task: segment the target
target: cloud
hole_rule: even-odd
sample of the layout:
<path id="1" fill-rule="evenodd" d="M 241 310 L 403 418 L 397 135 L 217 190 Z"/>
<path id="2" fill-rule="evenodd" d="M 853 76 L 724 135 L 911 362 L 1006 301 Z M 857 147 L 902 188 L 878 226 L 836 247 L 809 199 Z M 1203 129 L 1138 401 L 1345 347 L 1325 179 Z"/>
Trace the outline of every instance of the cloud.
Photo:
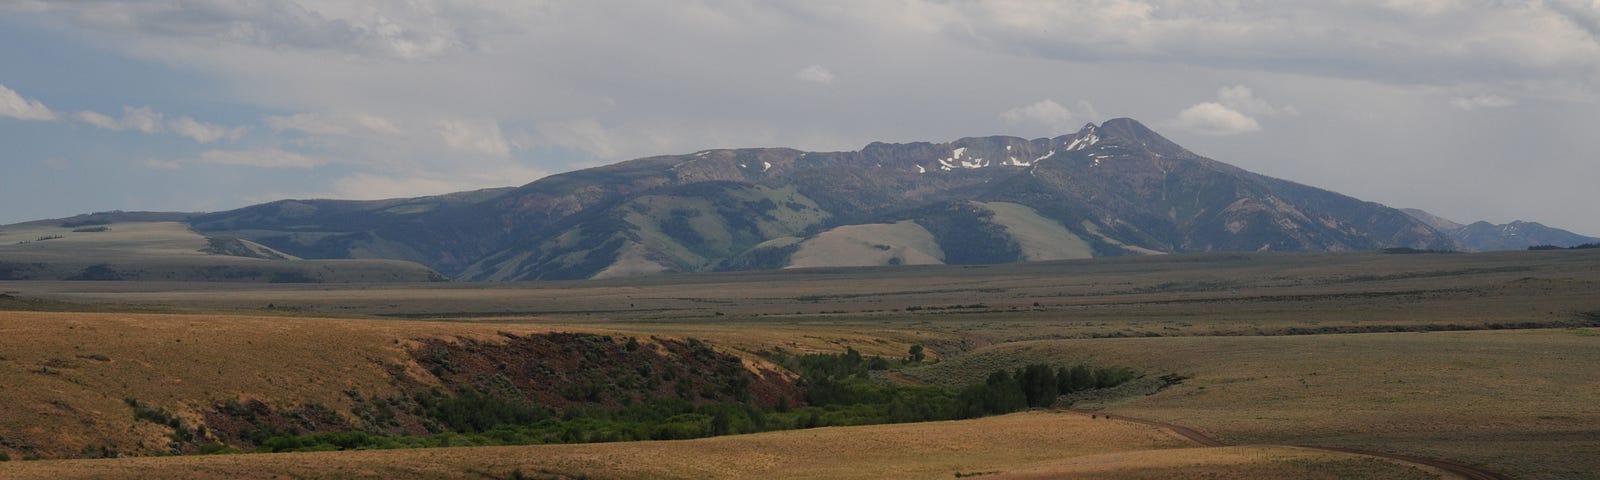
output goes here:
<path id="1" fill-rule="evenodd" d="M 1235 85 L 1219 89 L 1217 102 L 1224 106 L 1244 114 L 1255 116 L 1292 116 L 1300 114 L 1293 105 L 1283 106 L 1275 106 L 1263 99 L 1256 97 L 1250 88 L 1242 85 Z"/>
<path id="2" fill-rule="evenodd" d="M 1278 106 L 1256 96 L 1250 88 L 1240 84 L 1219 88 L 1216 100 L 1199 103 L 1183 110 L 1169 124 L 1175 128 L 1207 135 L 1234 135 L 1261 131 L 1261 126 L 1255 117 L 1294 116 L 1300 114 L 1294 106 Z"/>
<path id="3" fill-rule="evenodd" d="M 79 111 L 74 116 L 78 121 L 104 129 L 115 131 L 136 131 L 147 134 L 153 134 L 169 132 L 189 138 L 199 143 L 209 143 L 222 139 L 236 140 L 247 131 L 248 127 L 230 127 L 198 121 L 188 116 L 182 116 L 169 120 L 165 119 L 165 115 L 147 107 L 125 107 L 122 117 L 118 118 L 92 111 Z"/>
<path id="4" fill-rule="evenodd" d="M 270 128 L 280 131 L 295 131 L 316 135 L 349 135 L 363 133 L 394 135 L 401 133 L 394 121 L 379 115 L 360 112 L 310 112 L 284 116 L 266 116 L 263 122 Z"/>
<path id="5" fill-rule="evenodd" d="M 380 7 L 349 1 L 306 2 L 302 1 L 190 0 L 175 2 L 104 1 L 86 2 L 29 3 L 20 7 L 23 12 L 65 11 L 75 25 L 104 32 L 171 41 L 297 51 L 329 51 L 365 57 L 409 61 L 424 60 L 480 48 L 475 32 L 504 30 L 508 19 L 498 14 L 538 8 L 532 5 L 497 5 L 493 2 L 474 3 L 422 0 Z"/>
<path id="6" fill-rule="evenodd" d="M 90 111 L 77 112 L 75 116 L 78 120 L 91 125 L 110 130 L 121 130 L 123 128 L 117 119 L 101 113 Z"/>
<path id="7" fill-rule="evenodd" d="M 909 9 L 941 25 L 945 34 L 983 48 L 1014 54 L 1076 62 L 1174 64 L 1247 71 L 1330 76 L 1400 85 L 1453 85 L 1483 81 L 1513 86 L 1552 79 L 1587 86 L 1591 98 L 1600 78 L 1596 73 L 1600 66 L 1600 9 L 1571 0 L 1549 0 L 1542 2 L 1448 2 L 1428 0 L 1377 2 L 1251 2 L 1245 7 L 1233 2 L 1196 2 L 1184 0 L 1092 0 L 1081 2 L 1037 2 L 1025 0 L 998 0 L 978 2 L 951 2 L 929 9 Z M 1533 92 L 1544 90 L 1538 85 L 1520 85 Z"/>
<path id="8" fill-rule="evenodd" d="M 1184 130 L 1207 135 L 1232 135 L 1259 131 L 1261 127 L 1256 120 L 1236 110 L 1215 102 L 1205 102 L 1190 107 L 1180 112 L 1176 120 L 1172 122 L 1172 126 Z"/>
<path id="9" fill-rule="evenodd" d="M 583 118 L 570 120 L 542 122 L 534 126 L 530 131 L 519 137 L 516 143 L 522 148 L 529 148 L 537 146 L 551 146 L 588 152 L 597 157 L 610 159 L 615 158 L 624 147 L 619 144 L 625 140 L 593 118 Z"/>
<path id="10" fill-rule="evenodd" d="M 339 159 L 337 163 L 360 165 L 370 168 L 428 168 L 430 164 L 440 168 L 456 168 L 460 162 L 493 162 L 507 159 L 512 152 L 512 144 L 508 142 L 497 120 L 492 118 L 425 115 L 393 115 L 350 110 L 263 116 L 262 124 L 282 135 L 281 139 L 301 149 L 318 152 Z"/>
<path id="11" fill-rule="evenodd" d="M 806 67 L 798 71 L 794 75 L 796 79 L 804 82 L 813 83 L 821 85 L 832 85 L 835 81 L 836 77 L 832 72 L 823 66 L 814 64 Z"/>
<path id="12" fill-rule="evenodd" d="M 163 131 L 162 114 L 153 111 L 148 107 L 124 107 L 124 114 L 120 119 L 94 111 L 82 111 L 75 114 L 75 118 L 80 121 L 100 128 L 114 131 L 135 130 L 149 134 Z"/>
<path id="13" fill-rule="evenodd" d="M 1006 124 L 1042 127 L 1045 134 L 1053 135 L 1073 131 L 1080 123 L 1093 121 L 1101 117 L 1087 101 L 1079 101 L 1079 112 L 1075 112 L 1051 99 L 1045 99 L 1032 104 L 1016 107 L 1001 113 L 1000 117 Z"/>
<path id="14" fill-rule="evenodd" d="M 304 169 L 316 167 L 330 163 L 328 159 L 309 156 L 298 153 L 272 148 L 255 150 L 209 150 L 201 153 L 193 162 L 201 164 L 235 166 L 243 166 L 263 168 L 300 168 Z"/>
<path id="15" fill-rule="evenodd" d="M 460 150 L 479 153 L 495 157 L 507 157 L 510 152 L 509 147 L 497 122 L 493 120 L 472 120 L 453 119 L 438 121 L 439 134 L 447 145 Z"/>
<path id="16" fill-rule="evenodd" d="M 242 136 L 248 127 L 228 127 L 197 121 L 187 116 L 182 116 L 167 123 L 167 128 L 175 133 L 189 138 L 200 143 L 208 143 L 225 138 L 231 140 L 235 140 Z"/>
<path id="17" fill-rule="evenodd" d="M 54 121 L 59 116 L 37 100 L 27 98 L 0 83 L 0 116 L 23 120 L 40 121 Z"/>
<path id="18" fill-rule="evenodd" d="M 354 199 L 377 199 L 400 198 L 441 194 L 488 188 L 509 186 L 508 179 L 515 179 L 516 184 L 537 179 L 549 174 L 543 171 L 514 166 L 500 168 L 467 174 L 447 175 L 408 175 L 397 173 L 387 174 L 364 172 L 343 176 L 334 181 L 332 191 L 317 196 Z"/>
<path id="19" fill-rule="evenodd" d="M 1451 99 L 1449 103 L 1454 107 L 1461 110 L 1468 111 L 1487 108 L 1501 108 L 1516 105 L 1517 101 L 1507 98 L 1494 95 L 1474 95 L 1476 96 L 1455 97 Z"/>

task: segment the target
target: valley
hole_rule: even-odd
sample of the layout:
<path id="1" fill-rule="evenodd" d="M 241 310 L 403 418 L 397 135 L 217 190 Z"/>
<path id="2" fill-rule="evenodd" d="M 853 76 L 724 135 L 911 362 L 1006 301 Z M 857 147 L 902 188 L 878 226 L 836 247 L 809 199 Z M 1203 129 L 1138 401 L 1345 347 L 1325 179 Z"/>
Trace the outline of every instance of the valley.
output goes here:
<path id="1" fill-rule="evenodd" d="M 1441 478 L 1426 467 L 1293 446 L 1344 448 L 1450 460 L 1516 478 L 1579 478 L 1599 467 L 1600 439 L 1591 434 L 1600 417 L 1589 401 L 1600 382 L 1585 360 L 1600 355 L 1600 306 L 1593 301 L 1600 258 L 1593 249 L 1465 254 L 1211 253 L 974 266 L 914 266 L 685 274 L 568 282 L 294 284 L 182 282 L 0 281 L 1 403 L 14 406 L 3 420 L 6 478 L 100 477 L 209 475 L 375 478 L 406 471 L 456 478 L 511 478 L 512 472 L 556 478 L 634 478 L 643 477 L 924 478 L 983 472 L 1001 478 L 1043 478 L 1068 472 L 1088 478 L 1203 478 L 1209 472 L 1260 478 L 1325 474 L 1329 478 Z M 472 357 L 541 338 L 565 338 L 546 352 L 584 352 L 583 334 L 615 354 L 630 337 L 659 352 L 698 342 L 741 361 L 750 378 L 780 378 L 772 352 L 905 357 L 912 346 L 924 346 L 929 361 L 896 368 L 885 380 L 906 385 L 970 385 L 992 372 L 1035 364 L 1128 367 L 1142 377 L 1121 387 L 1064 396 L 1057 405 L 1193 427 L 1234 447 L 1204 448 L 1137 422 L 1094 423 L 1077 413 L 1032 412 L 945 422 L 804 428 L 677 441 L 195 456 L 203 443 L 187 443 L 182 457 L 67 460 L 89 456 L 148 456 L 168 451 L 173 429 L 138 418 L 139 408 L 163 413 L 248 451 L 219 416 L 229 402 L 259 402 L 285 418 L 317 418 L 317 425 L 357 427 L 374 399 L 404 402 L 433 387 L 485 386 Z M 537 396 L 536 369 L 520 373 L 515 363 L 506 372 L 519 391 L 560 407 L 566 399 Z M 401 409 L 387 435 L 401 434 L 420 420 Z M 422 354 L 453 343 L 450 365 Z M 882 445 L 829 454 L 826 445 Z M 985 448 L 1004 438 L 1034 447 Z M 680 463 L 685 456 L 733 463 Z M 619 399 L 623 391 L 601 390 L 600 398 Z M 557 355 L 528 365 L 567 363 Z"/>

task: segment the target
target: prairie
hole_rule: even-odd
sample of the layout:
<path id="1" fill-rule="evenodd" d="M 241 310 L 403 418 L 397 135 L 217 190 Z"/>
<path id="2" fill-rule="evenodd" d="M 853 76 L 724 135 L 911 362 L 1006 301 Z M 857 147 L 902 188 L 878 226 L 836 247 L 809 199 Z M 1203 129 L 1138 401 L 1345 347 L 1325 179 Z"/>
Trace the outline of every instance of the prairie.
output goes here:
<path id="1" fill-rule="evenodd" d="M 0 419 L 0 449 L 37 448 L 51 458 L 159 452 L 166 440 L 160 426 L 132 418 L 129 398 L 198 422 L 197 409 L 224 398 L 258 398 L 281 404 L 315 403 L 343 413 L 355 407 L 346 390 L 384 396 L 395 389 L 384 367 L 420 368 L 406 356 L 418 340 L 554 332 L 701 339 L 718 349 L 759 363 L 758 352 L 775 350 L 903 356 L 911 345 L 923 345 L 939 363 L 898 372 L 894 379 L 955 386 L 980 381 L 990 371 L 1033 363 L 1127 365 L 1146 377 L 1132 389 L 1072 400 L 1081 408 L 1170 422 L 1206 431 L 1236 447 L 1197 449 L 1174 438 L 1007 454 L 1003 437 L 1056 434 L 1093 440 L 1074 415 L 1034 413 L 966 421 L 801 430 L 667 442 L 0 463 L 0 477 L 117 476 L 133 471 L 175 476 L 190 470 L 220 476 L 384 477 L 411 470 L 433 476 L 505 478 L 517 469 L 530 475 L 606 478 L 671 477 L 921 478 L 994 472 L 995 477 L 1188 478 L 1434 478 L 1435 473 L 1369 457 L 1296 449 L 1294 445 L 1356 448 L 1454 460 L 1524 479 L 1584 478 L 1600 468 L 1600 412 L 1588 400 L 1600 395 L 1600 371 L 1588 362 L 1600 355 L 1600 253 L 1593 250 L 1475 254 L 1205 254 L 964 267 L 940 266 L 691 274 L 578 282 L 294 284 L 0 281 L 1 308 L 73 311 L 0 313 L 0 404 L 13 406 Z M 969 449 L 889 442 L 896 454 L 857 452 L 883 432 L 978 442 Z M 725 465 L 762 457 L 791 468 L 742 464 L 711 472 L 690 461 Z M 1162 390 L 1153 379 L 1170 373 L 1187 378 Z M 962 436 L 1003 424 L 1001 438 Z M 607 456 L 648 456 L 649 462 L 612 461 Z"/>
<path id="2" fill-rule="evenodd" d="M 951 478 L 959 475 L 988 474 L 1000 478 L 1058 478 L 1061 473 L 1080 478 L 1204 478 L 1217 472 L 1251 472 L 1246 477 L 1230 474 L 1229 478 L 1354 478 L 1336 472 L 1357 472 L 1361 478 L 1392 479 L 1436 478 L 1414 467 L 1340 454 L 1273 447 L 1232 447 L 1225 449 L 1197 449 L 1153 427 L 1070 414 L 1031 412 L 967 421 L 829 428 L 679 441 L 515 447 L 448 448 L 395 451 L 365 451 L 29 462 L 0 464 L 0 472 L 13 479 L 54 478 L 370 478 L 417 477 L 440 478 L 516 478 L 517 473 L 530 478 L 813 478 L 842 479 Z"/>
<path id="3" fill-rule="evenodd" d="M 1180 374 L 1193 378 L 1152 395 L 1091 405 L 1109 412 L 1161 420 L 1202 429 L 1232 444 L 1269 444 L 1349 447 L 1460 460 L 1526 479 L 1583 478 L 1600 469 L 1600 408 L 1591 400 L 1600 396 L 1600 371 L 1588 362 L 1600 356 L 1600 329 L 1539 329 L 1535 330 L 1321 335 L 1274 337 L 1202 337 L 1033 341 L 1000 345 L 972 352 L 943 366 L 949 368 L 962 363 L 1017 363 L 1074 358 Z"/>

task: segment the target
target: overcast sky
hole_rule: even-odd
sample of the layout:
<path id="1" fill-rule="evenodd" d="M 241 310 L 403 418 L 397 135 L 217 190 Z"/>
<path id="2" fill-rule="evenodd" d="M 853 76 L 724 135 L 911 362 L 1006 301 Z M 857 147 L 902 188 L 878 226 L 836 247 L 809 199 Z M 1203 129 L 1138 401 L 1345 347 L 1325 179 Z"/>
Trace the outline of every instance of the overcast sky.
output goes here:
<path id="1" fill-rule="evenodd" d="M 1600 166 L 1600 0 L 1486 1 L 1191 0 L 989 1 L 512 1 L 7 0 L 0 10 L 0 224 L 103 210 L 218 211 L 281 198 L 385 198 L 524 184 L 550 174 L 644 156 L 722 147 L 786 146 L 808 150 L 855 150 L 872 141 L 939 141 L 998 134 L 1035 138 L 1076 131 L 1083 123 L 1131 116 L 1197 153 L 1247 169 L 1398 207 L 1417 207 L 1460 222 L 1530 220 L 1600 236 L 1594 201 Z"/>

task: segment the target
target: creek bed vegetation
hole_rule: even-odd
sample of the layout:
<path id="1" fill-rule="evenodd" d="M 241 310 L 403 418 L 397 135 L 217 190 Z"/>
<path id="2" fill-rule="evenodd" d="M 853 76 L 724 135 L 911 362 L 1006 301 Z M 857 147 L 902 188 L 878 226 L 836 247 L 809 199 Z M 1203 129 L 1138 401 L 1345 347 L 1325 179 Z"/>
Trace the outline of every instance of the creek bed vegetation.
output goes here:
<path id="1" fill-rule="evenodd" d="M 290 452 L 501 445 L 523 445 L 683 439 L 795 429 L 966 419 L 1052 406 L 1060 395 L 1115 387 L 1136 378 L 1135 372 L 1128 368 L 1032 364 L 1015 370 L 997 369 L 981 383 L 958 388 L 894 383 L 874 378 L 873 373 L 923 364 L 919 344 L 903 360 L 863 355 L 852 348 L 838 354 L 792 354 L 781 350 L 762 353 L 769 360 L 799 374 L 798 384 L 804 393 L 804 402 L 791 406 L 786 398 L 769 407 L 757 404 L 748 393 L 725 397 L 717 403 L 697 402 L 684 398 L 654 396 L 616 406 L 575 404 L 560 409 L 469 388 L 452 395 L 436 389 L 415 396 L 407 407 L 427 425 L 430 434 L 393 434 L 355 430 L 309 433 L 289 431 L 250 432 L 256 452 Z M 240 449 L 217 447 L 202 449 L 202 453 L 240 453 Z M 396 403 L 373 398 L 374 406 Z"/>

